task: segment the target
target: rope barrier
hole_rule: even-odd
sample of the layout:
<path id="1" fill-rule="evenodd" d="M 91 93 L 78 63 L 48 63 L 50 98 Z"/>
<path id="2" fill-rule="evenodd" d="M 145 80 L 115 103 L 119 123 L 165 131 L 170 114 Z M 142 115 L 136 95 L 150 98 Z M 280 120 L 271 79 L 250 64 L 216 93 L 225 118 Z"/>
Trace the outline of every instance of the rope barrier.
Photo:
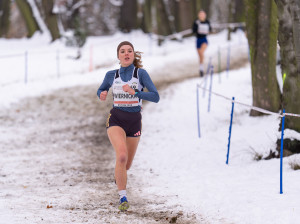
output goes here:
<path id="1" fill-rule="evenodd" d="M 175 38 L 176 39 L 180 39 L 183 37 L 181 36 L 192 34 L 192 29 L 189 29 L 182 31 L 172 34 L 166 36 L 155 34 L 151 34 L 158 39 L 162 40 Z M 212 28 L 218 29 L 231 28 L 240 27 L 244 27 L 245 25 L 245 23 L 243 22 L 239 23 L 225 23 L 221 24 L 213 23 L 211 24 Z"/>
<path id="2" fill-rule="evenodd" d="M 300 117 L 300 115 L 298 114 L 287 113 L 283 113 L 283 115 L 289 116 Z"/>
<path id="3" fill-rule="evenodd" d="M 22 56 L 23 58 L 24 54 L 25 53 L 18 53 L 18 54 L 4 55 L 0 55 L 0 58 L 6 58 L 17 57 L 21 57 Z"/>
<path id="4" fill-rule="evenodd" d="M 244 27 L 247 25 L 243 22 L 239 22 L 241 23 L 225 23 L 221 24 L 213 23 L 210 25 L 214 28 L 220 28 L 218 29 L 227 28 L 231 28 L 240 27 Z"/>
<path id="5" fill-rule="evenodd" d="M 197 86 L 197 87 L 206 91 L 211 92 L 211 94 L 218 96 L 234 103 L 239 104 L 241 105 L 249 108 L 262 113 L 271 115 L 275 115 L 282 118 L 283 116 L 287 116 L 300 117 L 300 114 L 286 113 L 277 113 L 270 111 L 269 111 L 265 109 L 254 106 L 249 105 L 235 100 L 233 100 L 230 98 L 225 96 L 209 90 L 209 89 L 204 88 L 201 86 L 203 82 L 199 85 L 198 83 Z"/>
<path id="6" fill-rule="evenodd" d="M 171 39 L 174 38 L 178 40 L 182 39 L 183 36 L 188 35 L 193 33 L 192 30 L 193 29 L 187 29 L 182 31 L 165 36 L 152 33 L 150 34 L 153 36 L 152 38 L 159 40 Z M 219 24 L 213 23 L 210 25 L 214 28 L 238 27 L 245 26 L 245 23 L 227 23 Z M 30 51 L 31 54 L 47 54 L 56 53 L 56 50 L 43 50 L 35 49 Z M 24 54 L 22 53 L 16 53 L 18 54 L 0 55 L 0 58 L 6 58 L 24 56 Z M 102 45 L 108 43 L 109 43 L 113 40 L 110 40 L 112 39 L 101 42 L 98 43 Z M 114 40 L 119 40 L 123 39 L 123 37 L 118 37 Z M 71 49 L 67 49 L 67 50 L 72 51 L 75 49 L 69 48 Z M 83 49 L 83 51 L 88 51 L 88 49 Z M 93 44 L 96 48 L 97 46 L 97 44 Z M 64 51 L 60 52 L 63 53 L 67 53 Z"/>

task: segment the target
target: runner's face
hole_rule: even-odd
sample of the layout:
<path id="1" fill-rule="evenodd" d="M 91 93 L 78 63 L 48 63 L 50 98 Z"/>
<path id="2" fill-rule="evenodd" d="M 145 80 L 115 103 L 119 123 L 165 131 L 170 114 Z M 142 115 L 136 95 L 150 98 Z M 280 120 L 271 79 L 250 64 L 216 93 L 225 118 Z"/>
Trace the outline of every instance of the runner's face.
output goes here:
<path id="1" fill-rule="evenodd" d="M 134 52 L 131 46 L 129 45 L 124 45 L 119 49 L 118 56 L 118 57 L 120 61 L 121 66 L 123 67 L 127 67 L 133 63 L 134 59 Z"/>
<path id="2" fill-rule="evenodd" d="M 198 15 L 199 20 L 201 21 L 205 21 L 206 17 L 206 13 L 204 11 L 200 11 Z"/>

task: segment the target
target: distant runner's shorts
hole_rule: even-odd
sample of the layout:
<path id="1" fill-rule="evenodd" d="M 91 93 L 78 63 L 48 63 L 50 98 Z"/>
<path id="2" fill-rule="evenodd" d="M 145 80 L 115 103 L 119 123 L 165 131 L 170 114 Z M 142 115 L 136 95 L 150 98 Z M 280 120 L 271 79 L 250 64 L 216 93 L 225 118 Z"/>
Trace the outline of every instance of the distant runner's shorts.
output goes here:
<path id="1" fill-rule="evenodd" d="M 204 42 L 205 43 L 208 45 L 208 42 L 206 37 L 201 37 L 203 38 L 197 38 L 196 45 L 197 45 L 197 49 L 201 48 L 201 46 Z"/>
<path id="2" fill-rule="evenodd" d="M 141 134 L 141 121 L 142 117 L 140 112 L 129 112 L 123 111 L 119 109 L 115 108 L 111 109 L 110 113 L 107 119 L 106 125 L 106 129 L 107 129 L 113 126 L 118 126 L 122 128 L 125 132 L 127 137 L 139 137 Z"/>

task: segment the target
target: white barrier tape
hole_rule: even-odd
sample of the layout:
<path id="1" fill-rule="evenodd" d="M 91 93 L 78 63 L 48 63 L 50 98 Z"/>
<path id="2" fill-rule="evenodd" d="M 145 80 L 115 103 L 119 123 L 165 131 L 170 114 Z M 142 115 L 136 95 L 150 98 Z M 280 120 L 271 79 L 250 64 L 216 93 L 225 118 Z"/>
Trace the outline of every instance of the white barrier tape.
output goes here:
<path id="1" fill-rule="evenodd" d="M 211 26 L 214 28 L 230 28 L 241 27 L 245 27 L 246 24 L 243 22 L 239 22 L 241 23 L 230 23 L 216 24 L 212 23 Z"/>
<path id="2" fill-rule="evenodd" d="M 192 29 L 189 29 L 182 31 L 172 34 L 166 36 L 154 34 L 155 33 L 151 33 L 155 39 L 160 39 L 162 40 L 174 38 L 178 40 L 179 39 L 183 39 L 181 38 L 185 35 L 192 34 Z M 224 28 L 229 27 L 231 28 L 236 27 L 245 26 L 245 23 L 225 23 L 223 24 L 212 24 L 213 29 L 214 28 L 216 27 L 218 28 L 222 27 Z M 56 53 L 55 51 L 49 50 L 41 50 L 43 51 L 35 50 L 31 50 L 31 54 L 34 53 L 36 54 L 41 53 L 43 54 L 48 53 Z M 23 56 L 25 54 L 15 54 L 13 55 L 0 55 L 0 58 L 4 58 L 13 57 Z M 102 45 L 108 43 L 109 43 L 113 40 L 108 40 L 106 41 L 93 44 L 96 49 L 97 47 L 97 46 L 101 44 Z M 119 37 L 114 40 L 118 40 L 123 39 L 123 37 Z M 76 50 L 76 48 L 72 49 L 70 47 L 70 51 Z M 83 49 L 83 51 L 84 51 L 88 49 Z"/>
<path id="3" fill-rule="evenodd" d="M 256 111 L 267 114 L 271 115 L 275 115 L 281 117 L 282 117 L 284 116 L 278 113 L 272 112 L 264 109 L 249 105 L 239 102 L 235 100 L 233 101 L 232 102 L 248 107 Z"/>
<path id="4" fill-rule="evenodd" d="M 212 90 L 211 93 L 215 95 L 230 101 L 244 106 L 249 107 L 249 108 L 259 112 L 271 115 L 275 115 L 279 117 L 287 116 L 300 117 L 300 114 L 286 113 L 282 114 L 273 112 L 257 107 L 246 104 L 235 100 L 233 100 L 230 98 L 214 92 Z M 209 92 L 210 92 L 209 89 L 207 89 L 200 86 L 204 83 L 203 82 L 200 85 L 198 84 L 197 83 L 197 87 Z"/>
<path id="5" fill-rule="evenodd" d="M 298 117 L 300 117 L 300 115 L 299 114 L 285 113 L 284 114 L 284 115 Z"/>
<path id="6" fill-rule="evenodd" d="M 153 34 L 159 39 L 167 39 L 174 38 L 179 39 L 183 37 L 181 36 L 187 35 L 192 33 L 192 29 L 188 29 L 186 30 L 172 34 L 166 36 Z M 244 27 L 245 25 L 245 23 L 243 22 L 239 23 L 227 23 L 219 24 L 213 23 L 211 24 L 212 28 L 226 28 L 231 27 L 229 28 L 240 27 Z"/>
<path id="7" fill-rule="evenodd" d="M 0 55 L 0 58 L 6 58 L 17 57 L 24 56 L 24 53 L 19 53 L 19 54 L 5 55 Z"/>

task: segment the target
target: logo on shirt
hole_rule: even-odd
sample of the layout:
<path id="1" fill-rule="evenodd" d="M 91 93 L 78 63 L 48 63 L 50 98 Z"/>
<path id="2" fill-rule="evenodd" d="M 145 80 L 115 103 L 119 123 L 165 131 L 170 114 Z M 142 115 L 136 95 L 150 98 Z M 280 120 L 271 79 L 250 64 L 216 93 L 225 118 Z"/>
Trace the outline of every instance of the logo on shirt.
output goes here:
<path id="1" fill-rule="evenodd" d="M 132 90 L 133 89 L 137 89 L 138 84 L 135 82 L 134 81 L 131 85 Z"/>

